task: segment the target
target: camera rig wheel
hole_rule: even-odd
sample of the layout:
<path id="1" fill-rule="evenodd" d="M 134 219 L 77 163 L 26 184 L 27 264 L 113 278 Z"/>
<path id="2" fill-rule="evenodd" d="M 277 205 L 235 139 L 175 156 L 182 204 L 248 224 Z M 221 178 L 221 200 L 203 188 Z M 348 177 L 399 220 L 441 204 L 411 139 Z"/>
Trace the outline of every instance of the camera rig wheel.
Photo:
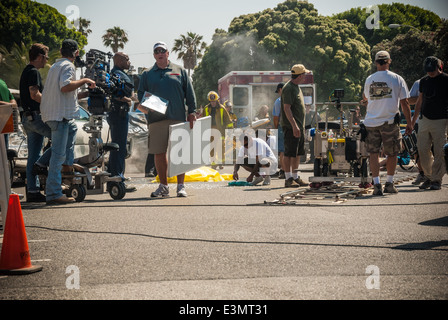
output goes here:
<path id="1" fill-rule="evenodd" d="M 111 182 L 109 187 L 108 190 L 110 195 L 112 199 L 116 200 L 120 200 L 123 199 L 126 194 L 126 187 L 124 182 Z"/>

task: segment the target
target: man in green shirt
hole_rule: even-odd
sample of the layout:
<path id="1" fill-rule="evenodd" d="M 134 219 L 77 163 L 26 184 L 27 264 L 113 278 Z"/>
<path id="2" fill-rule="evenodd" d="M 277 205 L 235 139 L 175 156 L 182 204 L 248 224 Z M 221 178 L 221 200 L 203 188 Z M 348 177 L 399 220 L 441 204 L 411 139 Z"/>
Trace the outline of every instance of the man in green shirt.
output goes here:
<path id="1" fill-rule="evenodd" d="M 281 116 L 280 121 L 284 134 L 284 138 L 285 150 L 283 160 L 283 169 L 285 172 L 285 187 L 295 187 L 308 185 L 298 175 L 298 169 L 300 161 L 300 156 L 305 154 L 304 144 L 305 132 L 304 128 L 305 124 L 305 105 L 303 95 L 299 85 L 305 81 L 305 74 L 310 72 L 303 64 L 293 65 L 291 72 L 291 80 L 283 86 L 281 101 Z"/>

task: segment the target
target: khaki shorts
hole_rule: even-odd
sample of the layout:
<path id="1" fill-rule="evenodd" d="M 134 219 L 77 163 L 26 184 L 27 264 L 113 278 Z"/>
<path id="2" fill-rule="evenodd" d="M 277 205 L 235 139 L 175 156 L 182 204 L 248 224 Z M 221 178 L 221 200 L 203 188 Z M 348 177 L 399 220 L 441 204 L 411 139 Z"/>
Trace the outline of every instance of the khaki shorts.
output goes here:
<path id="1" fill-rule="evenodd" d="M 367 152 L 372 153 L 380 153 L 381 145 L 386 156 L 396 156 L 400 153 L 401 149 L 401 143 L 402 137 L 399 126 L 396 124 L 384 124 L 378 127 L 367 127 L 368 134 L 366 140 L 366 146 Z"/>
<path id="2" fill-rule="evenodd" d="M 166 153 L 168 149 L 169 137 L 169 129 L 171 125 L 182 123 L 182 121 L 168 120 L 164 120 L 157 122 L 149 124 L 148 153 L 151 154 L 161 154 Z"/>

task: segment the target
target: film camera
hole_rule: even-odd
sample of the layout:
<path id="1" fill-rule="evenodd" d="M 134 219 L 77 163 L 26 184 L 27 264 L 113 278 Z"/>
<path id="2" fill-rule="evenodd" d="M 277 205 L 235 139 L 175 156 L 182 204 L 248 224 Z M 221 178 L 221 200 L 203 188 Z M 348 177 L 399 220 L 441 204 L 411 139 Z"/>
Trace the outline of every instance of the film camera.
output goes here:
<path id="1" fill-rule="evenodd" d="M 118 75 L 110 73 L 110 61 L 113 56 L 111 53 L 105 53 L 99 50 L 91 49 L 86 55 L 86 60 L 82 61 L 78 56 L 75 62 L 75 66 L 79 68 L 86 68 L 85 77 L 94 80 L 97 88 L 89 89 L 89 95 L 88 110 L 93 115 L 101 115 L 110 110 L 112 97 L 119 98 L 131 95 L 134 87 L 130 84 L 124 81 L 122 81 Z"/>

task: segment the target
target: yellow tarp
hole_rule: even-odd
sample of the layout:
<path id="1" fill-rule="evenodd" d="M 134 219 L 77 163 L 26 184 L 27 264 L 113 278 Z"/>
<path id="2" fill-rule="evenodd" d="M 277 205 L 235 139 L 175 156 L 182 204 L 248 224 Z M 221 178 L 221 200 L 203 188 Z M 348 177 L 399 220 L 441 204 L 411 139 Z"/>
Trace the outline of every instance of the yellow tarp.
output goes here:
<path id="1" fill-rule="evenodd" d="M 185 182 L 211 182 L 232 181 L 233 179 L 233 174 L 221 174 L 217 171 L 209 167 L 202 167 L 197 169 L 196 169 L 186 173 L 185 176 Z M 168 177 L 168 183 L 177 183 L 177 177 Z M 154 182 L 160 182 L 158 175 Z"/>

